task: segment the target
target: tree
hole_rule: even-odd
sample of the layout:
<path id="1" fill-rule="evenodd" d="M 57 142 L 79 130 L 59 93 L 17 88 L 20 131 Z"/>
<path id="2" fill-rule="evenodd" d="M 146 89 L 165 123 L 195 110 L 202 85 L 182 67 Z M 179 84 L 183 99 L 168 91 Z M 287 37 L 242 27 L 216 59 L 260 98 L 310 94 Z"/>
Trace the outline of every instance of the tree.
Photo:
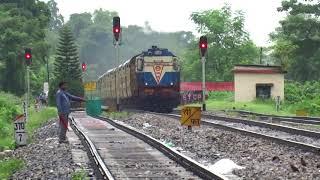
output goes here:
<path id="1" fill-rule="evenodd" d="M 277 62 L 282 65 L 288 70 L 288 78 L 301 81 L 314 80 L 319 80 L 320 74 L 319 67 L 320 69 L 320 30 L 319 32 L 320 25 L 320 21 L 319 17 L 320 13 L 320 4 L 315 0 L 309 0 L 304 2 L 295 0 L 287 0 L 282 2 L 282 6 L 277 10 L 289 14 L 284 20 L 280 21 L 280 26 L 271 36 L 272 39 L 275 45 L 273 47 L 274 55 L 277 59 Z"/>
<path id="2" fill-rule="evenodd" d="M 208 55 L 206 65 L 206 79 L 209 81 L 228 81 L 232 80 L 232 69 L 235 64 L 251 64 L 257 62 L 258 50 L 254 43 L 250 40 L 248 32 L 245 31 L 244 26 L 245 18 L 243 12 L 239 11 L 232 12 L 230 6 L 226 5 L 221 9 L 204 11 L 202 12 L 196 12 L 191 15 L 191 18 L 198 27 L 198 32 L 207 36 L 209 49 L 208 50 Z M 184 57 L 183 64 L 183 78 L 187 81 L 199 81 L 201 76 L 201 65 L 198 47 L 198 40 L 194 40 Z"/>
<path id="3" fill-rule="evenodd" d="M 61 30 L 60 32 L 60 36 L 59 43 L 57 48 L 56 57 L 54 64 L 54 72 L 55 78 L 66 81 L 80 81 L 82 76 L 78 54 L 77 47 L 76 45 L 73 37 L 71 31 L 68 26 L 64 26 Z"/>
<path id="4" fill-rule="evenodd" d="M 58 84 L 60 81 L 64 81 L 68 82 L 70 88 L 70 92 L 74 94 L 80 95 L 84 94 L 82 83 L 82 74 L 79 59 L 77 47 L 71 31 L 68 26 L 64 26 L 60 31 L 60 37 L 58 46 L 56 52 L 56 56 L 54 64 L 54 75 L 55 77 L 52 83 L 50 84 L 49 97 L 50 104 L 53 105 L 55 101 L 54 99 Z"/>
<path id="5" fill-rule="evenodd" d="M 50 13 L 45 3 L 43 2 L 32 0 L 25 1 L 17 0 L 12 0 L 9 4 L 3 3 L 0 4 L 0 29 L 1 33 L 0 38 L 0 68 L 3 68 L 0 72 L 0 88 L 5 91 L 8 91 L 17 95 L 22 95 L 25 91 L 25 66 L 23 52 L 24 47 L 28 47 L 32 48 L 33 54 L 33 62 L 31 68 L 31 77 L 37 80 L 37 83 L 32 83 L 31 86 L 32 93 L 39 92 L 42 76 L 40 69 L 43 63 L 42 57 L 47 53 L 46 42 L 44 41 L 45 35 L 45 30 L 48 24 L 50 16 Z"/>
<path id="6" fill-rule="evenodd" d="M 69 22 L 68 20 L 67 24 L 71 29 L 72 33 L 73 33 L 75 38 L 78 39 L 80 35 L 81 31 L 82 31 L 87 28 L 92 24 L 92 15 L 89 13 L 83 13 L 79 14 L 72 14 L 70 17 Z"/>
<path id="7" fill-rule="evenodd" d="M 59 12 L 59 8 L 57 7 L 57 3 L 53 0 L 49 0 L 47 4 L 49 9 L 51 13 L 51 16 L 49 26 L 49 30 L 54 31 L 59 31 L 61 27 L 62 27 L 64 23 L 64 19 L 63 17 Z"/>

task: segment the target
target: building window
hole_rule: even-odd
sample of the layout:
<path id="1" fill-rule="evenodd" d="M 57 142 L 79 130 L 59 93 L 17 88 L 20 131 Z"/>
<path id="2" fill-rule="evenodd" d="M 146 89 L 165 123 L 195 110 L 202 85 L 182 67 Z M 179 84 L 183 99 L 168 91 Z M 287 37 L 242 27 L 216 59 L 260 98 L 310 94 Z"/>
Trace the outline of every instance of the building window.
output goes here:
<path id="1" fill-rule="evenodd" d="M 270 99 L 271 95 L 271 86 L 272 88 L 273 84 L 256 84 L 256 98 L 259 99 Z"/>

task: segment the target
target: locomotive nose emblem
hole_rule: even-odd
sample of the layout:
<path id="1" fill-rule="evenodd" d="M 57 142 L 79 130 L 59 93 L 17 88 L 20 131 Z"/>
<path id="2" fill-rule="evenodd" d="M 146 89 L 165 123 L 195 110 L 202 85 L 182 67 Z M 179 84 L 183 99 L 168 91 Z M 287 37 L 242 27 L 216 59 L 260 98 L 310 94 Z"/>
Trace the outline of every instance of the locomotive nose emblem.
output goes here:
<path id="1" fill-rule="evenodd" d="M 160 82 L 163 68 L 163 65 L 156 65 L 153 67 L 156 80 L 159 85 Z"/>

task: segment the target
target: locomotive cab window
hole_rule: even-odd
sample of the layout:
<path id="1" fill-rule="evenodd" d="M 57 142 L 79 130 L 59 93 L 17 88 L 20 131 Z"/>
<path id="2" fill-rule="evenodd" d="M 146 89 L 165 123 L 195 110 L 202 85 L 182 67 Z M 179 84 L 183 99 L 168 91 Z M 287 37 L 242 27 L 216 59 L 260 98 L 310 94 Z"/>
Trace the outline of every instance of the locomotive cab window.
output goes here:
<path id="1" fill-rule="evenodd" d="M 137 70 L 139 71 L 143 71 L 144 66 L 144 62 L 142 58 L 137 58 Z"/>

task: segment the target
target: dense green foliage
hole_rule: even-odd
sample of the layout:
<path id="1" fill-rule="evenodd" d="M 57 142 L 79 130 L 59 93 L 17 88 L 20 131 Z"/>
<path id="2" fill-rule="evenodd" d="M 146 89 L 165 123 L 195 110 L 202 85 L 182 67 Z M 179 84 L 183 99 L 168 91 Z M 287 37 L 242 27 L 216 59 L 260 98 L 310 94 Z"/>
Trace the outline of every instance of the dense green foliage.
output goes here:
<path id="1" fill-rule="evenodd" d="M 207 81 L 230 81 L 233 77 L 232 69 L 235 64 L 251 64 L 256 63 L 258 56 L 258 49 L 250 39 L 247 31 L 245 31 L 244 26 L 245 18 L 243 12 L 240 11 L 232 12 L 230 6 L 226 5 L 221 9 L 217 9 L 193 13 L 190 17 L 198 27 L 198 32 L 208 37 L 208 54 L 206 64 L 206 77 Z M 183 77 L 184 81 L 197 81 L 201 80 L 201 64 L 199 56 L 198 42 L 194 41 L 185 55 L 183 63 Z"/>
<path id="2" fill-rule="evenodd" d="M 289 105 L 292 105 L 291 109 L 292 111 L 299 110 L 304 110 L 308 111 L 311 115 L 320 115 L 320 95 L 319 97 L 320 91 L 320 82 L 314 81 L 308 81 L 303 83 L 295 82 L 287 82 L 285 85 L 285 103 Z"/>
<path id="3" fill-rule="evenodd" d="M 11 94 L 0 92 L 0 151 L 4 149 L 11 149 L 15 147 L 14 140 L 14 134 L 13 123 L 14 119 L 17 115 L 22 113 L 22 105 L 21 100 L 17 97 Z M 28 134 L 32 136 L 33 133 L 35 129 L 39 127 L 48 120 L 56 116 L 56 109 L 54 108 L 46 108 L 39 112 L 35 112 L 33 109 L 30 109 L 30 115 L 29 120 L 26 126 Z"/>
<path id="4" fill-rule="evenodd" d="M 0 179 L 2 180 L 9 179 L 12 174 L 22 168 L 24 164 L 22 160 L 17 159 L 14 158 L 12 159 L 1 160 L 0 158 Z"/>
<path id="5" fill-rule="evenodd" d="M 287 0 L 282 2 L 282 6 L 277 10 L 289 14 L 284 20 L 280 21 L 281 26 L 271 36 L 275 44 L 273 48 L 275 57 L 276 57 L 278 63 L 288 70 L 288 77 L 291 79 L 300 81 L 313 80 L 319 80 L 320 72 L 319 70 L 320 66 L 319 62 L 320 58 L 320 30 L 319 32 L 320 22 L 319 16 L 320 12 L 320 4 L 315 0 L 298 1 L 296 0 Z"/>
<path id="6" fill-rule="evenodd" d="M 10 94 L 0 92 L 0 152 L 2 148 L 3 149 L 9 149 L 14 147 L 13 132 L 13 128 L 12 123 L 15 117 L 18 113 L 18 109 L 17 106 L 19 105 L 21 106 L 20 102 L 18 98 Z"/>
<path id="7" fill-rule="evenodd" d="M 32 90 L 40 89 L 39 88 L 42 76 L 41 65 L 44 64 L 43 58 L 47 53 L 48 45 L 45 41 L 45 33 L 49 20 L 50 14 L 49 10 L 44 2 L 33 0 L 24 1 L 18 0 L 11 0 L 10 3 L 0 3 L 0 33 L 1 31 L 0 40 L 0 89 L 11 92 L 17 95 L 22 95 L 25 91 L 25 72 L 26 68 L 23 53 L 24 55 L 24 47 L 28 47 L 32 48 L 33 54 L 33 62 L 31 68 L 31 78 L 33 83 L 31 84 Z"/>

